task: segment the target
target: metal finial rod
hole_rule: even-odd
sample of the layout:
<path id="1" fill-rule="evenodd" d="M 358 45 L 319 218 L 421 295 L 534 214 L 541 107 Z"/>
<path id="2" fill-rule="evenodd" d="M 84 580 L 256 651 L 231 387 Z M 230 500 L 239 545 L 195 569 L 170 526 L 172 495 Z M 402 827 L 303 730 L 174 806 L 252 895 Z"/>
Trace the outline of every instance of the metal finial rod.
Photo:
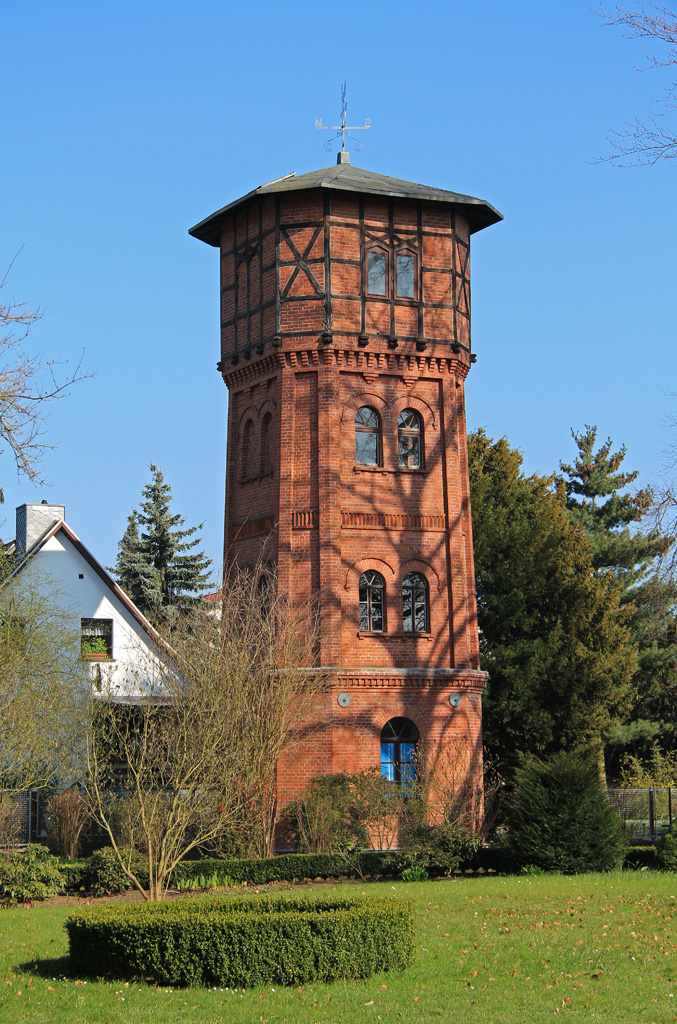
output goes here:
<path id="1" fill-rule="evenodd" d="M 333 126 L 324 126 L 321 119 L 315 119 L 315 125 L 316 129 L 327 130 L 334 130 L 337 134 L 325 143 L 324 147 L 327 151 L 331 151 L 337 138 L 341 137 L 341 153 L 346 152 L 346 147 L 345 142 L 346 136 L 355 142 L 354 148 L 358 151 L 362 149 L 363 143 L 351 135 L 350 132 L 356 130 L 365 130 L 371 128 L 371 119 L 365 118 L 364 124 L 360 126 L 346 126 L 347 110 L 347 95 L 346 82 L 344 81 L 341 88 L 342 103 L 341 116 L 341 124 Z"/>

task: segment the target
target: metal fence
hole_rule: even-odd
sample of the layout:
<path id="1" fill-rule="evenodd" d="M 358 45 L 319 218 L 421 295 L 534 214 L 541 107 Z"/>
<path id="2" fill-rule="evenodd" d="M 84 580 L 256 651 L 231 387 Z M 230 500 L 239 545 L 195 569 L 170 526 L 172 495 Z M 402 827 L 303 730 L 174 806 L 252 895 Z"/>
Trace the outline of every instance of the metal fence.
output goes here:
<path id="1" fill-rule="evenodd" d="M 628 839 L 638 839 L 655 840 L 664 835 L 671 826 L 673 818 L 673 788 L 623 788 L 625 789 L 608 789 L 608 797 L 624 822 Z"/>

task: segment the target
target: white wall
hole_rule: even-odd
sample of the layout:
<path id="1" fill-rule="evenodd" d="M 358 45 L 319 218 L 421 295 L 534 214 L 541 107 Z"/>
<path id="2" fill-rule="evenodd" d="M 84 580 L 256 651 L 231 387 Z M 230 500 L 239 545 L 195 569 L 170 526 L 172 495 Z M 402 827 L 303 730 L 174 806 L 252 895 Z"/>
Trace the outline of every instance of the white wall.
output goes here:
<path id="1" fill-rule="evenodd" d="M 83 663 L 92 680 L 94 694 L 101 688 L 102 695 L 122 697 L 157 691 L 165 674 L 161 661 L 154 650 L 153 641 L 125 606 L 80 553 L 63 531 L 58 531 L 31 559 L 20 575 L 30 574 L 48 601 L 58 604 L 68 619 L 72 619 L 74 630 L 80 632 L 80 618 L 112 619 L 113 661 Z"/>

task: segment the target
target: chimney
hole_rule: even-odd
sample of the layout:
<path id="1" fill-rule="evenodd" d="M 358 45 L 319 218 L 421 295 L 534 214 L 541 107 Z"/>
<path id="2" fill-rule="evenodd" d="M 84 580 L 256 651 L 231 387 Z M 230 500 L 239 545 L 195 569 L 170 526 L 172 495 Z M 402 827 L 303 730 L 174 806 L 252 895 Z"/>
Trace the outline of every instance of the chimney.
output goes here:
<path id="1" fill-rule="evenodd" d="M 57 522 L 65 521 L 65 505 L 50 505 L 44 501 L 40 504 L 24 504 L 16 508 L 16 553 L 21 557 L 25 557 L 50 528 Z"/>

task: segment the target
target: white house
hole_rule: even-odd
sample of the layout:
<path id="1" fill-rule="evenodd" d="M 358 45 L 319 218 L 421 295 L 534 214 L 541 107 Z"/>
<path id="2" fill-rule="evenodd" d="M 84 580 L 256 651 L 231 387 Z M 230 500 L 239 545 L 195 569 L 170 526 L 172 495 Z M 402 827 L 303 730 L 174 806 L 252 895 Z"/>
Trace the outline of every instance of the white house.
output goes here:
<path id="1" fill-rule="evenodd" d="M 90 672 L 94 691 L 111 698 L 123 700 L 157 688 L 166 669 L 157 644 L 157 632 L 65 521 L 65 505 L 39 504 L 24 504 L 16 508 L 16 535 L 13 548 L 20 560 L 9 581 L 30 569 L 45 597 L 57 602 L 64 615 L 80 631 L 82 660 L 91 663 Z"/>
<path id="2" fill-rule="evenodd" d="M 19 562 L 4 586 L 11 591 L 16 582 L 17 608 L 20 614 L 21 595 L 37 589 L 52 606 L 57 608 L 60 621 L 72 628 L 74 639 L 79 632 L 84 683 L 89 678 L 92 695 L 131 704 L 143 694 L 159 692 L 170 666 L 158 643 L 158 633 L 65 521 L 65 505 L 39 504 L 24 504 L 16 508 L 16 537 L 5 547 L 16 554 Z M 17 797 L 22 810 L 24 839 L 38 839 L 44 834 L 40 792 L 34 791 Z"/>

